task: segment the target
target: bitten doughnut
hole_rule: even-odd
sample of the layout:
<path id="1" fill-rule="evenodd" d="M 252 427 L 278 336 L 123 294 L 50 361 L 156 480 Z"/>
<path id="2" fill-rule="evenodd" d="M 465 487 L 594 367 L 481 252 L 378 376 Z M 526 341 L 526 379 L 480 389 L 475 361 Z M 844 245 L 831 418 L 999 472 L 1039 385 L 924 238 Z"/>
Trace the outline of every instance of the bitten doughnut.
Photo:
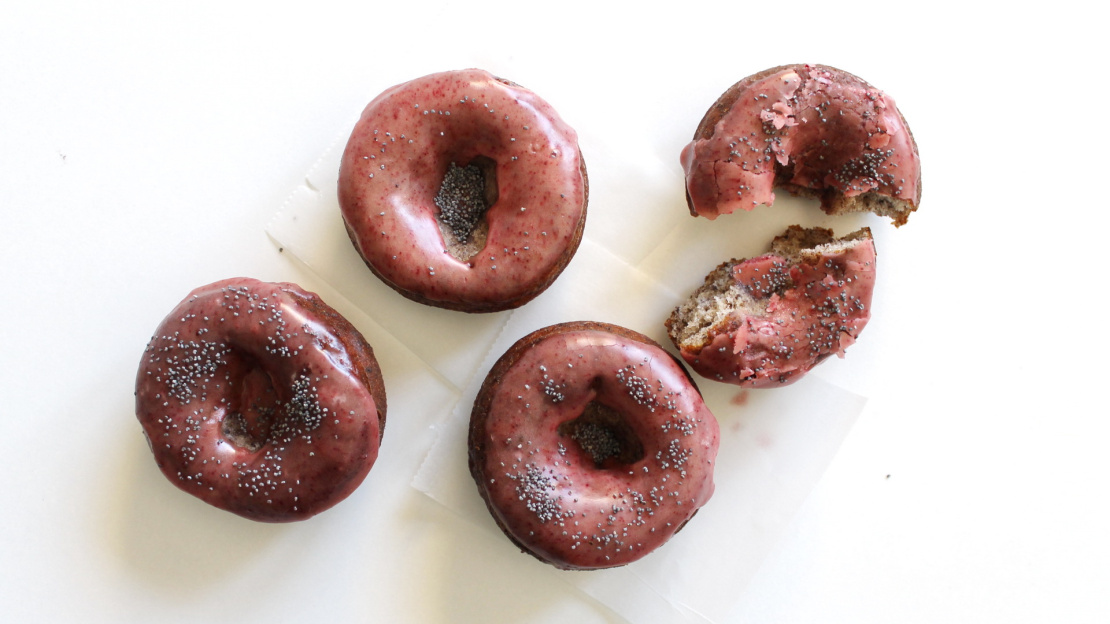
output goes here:
<path id="1" fill-rule="evenodd" d="M 707 378 L 753 388 L 775 387 L 792 383 L 833 353 L 842 356 L 868 323 L 875 278 L 875 249 L 869 228 L 864 228 L 837 240 L 830 229 L 793 226 L 772 242 L 770 253 L 756 258 L 724 262 L 706 277 L 704 284 L 673 312 L 665 324 L 674 344 L 694 370 Z"/>
<path id="2" fill-rule="evenodd" d="M 288 283 L 267 283 L 239 277 L 195 289 L 157 328 L 141 359 L 136 382 L 136 412 L 159 467 L 172 484 L 210 504 L 253 520 L 275 522 L 302 520 L 327 509 L 347 497 L 363 480 L 376 460 L 385 422 L 386 400 L 382 375 L 370 346 L 348 321 L 310 292 Z"/>
<path id="3" fill-rule="evenodd" d="M 707 112 L 680 158 L 686 175 L 687 201 L 692 214 L 710 218 L 773 203 L 775 186 L 793 194 L 820 199 L 822 209 L 829 214 L 869 211 L 891 218 L 895 225 L 903 225 L 921 201 L 920 160 L 916 143 L 893 99 L 856 76 L 834 68 L 818 65 L 788 65 L 767 70 L 744 79 L 729 88 Z"/>
<path id="4" fill-rule="evenodd" d="M 522 338 L 499 359 L 484 381 L 473 408 L 469 436 L 469 466 L 480 493 L 498 526 L 524 551 L 559 568 L 584 570 L 621 566 L 640 559 L 671 538 L 711 496 L 713 468 L 719 441 L 718 422 L 706 407 L 692 379 L 679 362 L 646 336 L 617 326 L 591 322 L 575 322 L 547 327 Z"/>
<path id="5" fill-rule="evenodd" d="M 477 69 L 434 74 L 393 87 L 369 103 L 353 131 L 342 158 L 338 187 L 339 200 L 349 237 L 371 271 L 405 297 L 429 305 L 470 312 L 490 312 L 519 307 L 542 292 L 556 279 L 578 248 L 585 223 L 588 191 L 586 172 L 574 132 L 543 99 L 516 84 Z"/>

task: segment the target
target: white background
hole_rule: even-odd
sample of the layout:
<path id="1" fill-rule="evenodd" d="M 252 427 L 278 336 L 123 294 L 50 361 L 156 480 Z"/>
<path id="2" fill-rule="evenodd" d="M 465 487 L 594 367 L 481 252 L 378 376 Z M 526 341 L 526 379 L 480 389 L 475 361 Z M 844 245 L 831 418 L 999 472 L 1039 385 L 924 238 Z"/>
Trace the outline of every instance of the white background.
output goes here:
<path id="1" fill-rule="evenodd" d="M 523 84 L 547 98 L 573 126 L 628 148 L 628 163 L 642 156 L 674 163 L 705 109 L 734 80 L 791 61 L 824 63 L 852 71 L 894 96 L 917 137 L 924 165 L 923 207 L 897 231 L 878 217 L 861 220 L 877 231 L 882 267 L 874 321 L 845 360 L 827 364 L 826 377 L 871 399 L 834 461 L 736 606 L 735 622 L 1104 622 L 1110 619 L 1110 515 L 1106 381 L 1107 253 L 1105 36 L 1094 17 L 1065 2 L 1037 11 L 936 2 L 887 6 L 723 2 L 617 7 L 593 3 L 367 2 L 349 3 L 21 3 L 0 10 L 0 398 L 0 619 L 7 621 L 346 621 L 477 622 L 618 621 L 614 613 L 563 585 L 531 586 L 485 563 L 483 536 L 390 474 L 413 474 L 424 449 L 383 448 L 382 463 L 353 497 L 327 514 L 295 526 L 256 525 L 203 506 L 169 486 L 154 467 L 133 414 L 132 384 L 140 353 L 159 319 L 195 286 L 235 275 L 296 282 L 329 298 L 329 285 L 276 248 L 263 229 L 321 153 L 345 132 L 366 102 L 388 86 L 434 71 L 479 65 Z M 436 415 L 395 413 L 409 391 L 403 366 L 392 374 L 390 427 L 425 443 Z"/>

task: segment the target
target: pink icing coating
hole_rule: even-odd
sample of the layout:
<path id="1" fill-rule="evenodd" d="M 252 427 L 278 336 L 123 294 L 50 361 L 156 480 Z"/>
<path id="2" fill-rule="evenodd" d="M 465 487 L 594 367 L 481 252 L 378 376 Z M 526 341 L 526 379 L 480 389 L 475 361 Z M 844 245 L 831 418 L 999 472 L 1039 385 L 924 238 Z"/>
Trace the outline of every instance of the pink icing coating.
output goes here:
<path id="1" fill-rule="evenodd" d="M 380 436 L 378 410 L 374 398 L 353 371 L 352 356 L 324 321 L 304 308 L 302 302 L 316 297 L 292 284 L 233 278 L 196 289 L 164 319 L 147 345 L 136 380 L 136 410 L 159 467 L 172 483 L 210 504 L 254 520 L 280 522 L 304 519 L 328 508 L 348 496 L 361 483 L 376 459 Z M 229 435 L 228 423 L 238 423 Z"/>
<path id="2" fill-rule="evenodd" d="M 679 364 L 660 348 L 602 331 L 578 331 L 552 335 L 528 350 L 503 376 L 492 401 L 485 427 L 485 487 L 492 512 L 522 546 L 563 569 L 591 569 L 618 566 L 640 559 L 666 541 L 709 499 L 713 491 L 712 470 L 719 442 L 718 424 Z M 632 464 L 609 461 L 599 467 L 584 448 L 559 427 L 577 418 L 593 400 L 621 413 L 643 445 L 643 456 Z"/>
<path id="3" fill-rule="evenodd" d="M 819 258 L 794 265 L 776 255 L 767 255 L 747 260 L 735 265 L 732 272 L 733 278 L 757 298 L 767 300 L 766 314 L 761 316 L 741 314 L 729 320 L 728 331 L 710 332 L 710 343 L 697 350 L 681 349 L 681 355 L 699 374 L 716 380 L 754 388 L 775 387 L 791 383 L 832 354 L 843 357 L 845 349 L 853 343 L 868 322 L 875 278 L 875 251 L 873 241 L 865 239 L 844 252 L 820 254 Z M 785 277 L 790 287 L 781 288 Z"/>
<path id="4" fill-rule="evenodd" d="M 563 122 L 552 107 L 533 93 L 478 69 L 434 74 L 389 89 L 367 105 L 348 142 L 342 160 L 338 191 L 343 217 L 361 255 L 383 279 L 400 289 L 419 293 L 433 301 L 513 307 L 531 298 L 538 281 L 555 279 L 564 252 L 577 247 L 576 233 L 585 214 L 587 190 L 575 131 Z M 434 201 L 451 163 L 464 168 L 480 155 L 495 160 L 499 199 L 486 213 L 490 229 L 484 249 L 466 263 L 449 255 L 435 217 L 440 213 Z"/>
<path id="5" fill-rule="evenodd" d="M 716 123 L 711 137 L 692 141 L 682 150 L 681 161 L 686 174 L 687 190 L 693 211 L 710 219 L 742 209 L 748 211 L 761 204 L 771 205 L 775 198 L 773 187 L 781 183 L 814 190 L 833 189 L 850 198 L 870 191 L 916 204 L 919 196 L 920 159 L 912 137 L 890 96 L 847 74 L 836 75 L 821 66 L 794 65 L 756 81 L 741 92 L 730 110 Z"/>

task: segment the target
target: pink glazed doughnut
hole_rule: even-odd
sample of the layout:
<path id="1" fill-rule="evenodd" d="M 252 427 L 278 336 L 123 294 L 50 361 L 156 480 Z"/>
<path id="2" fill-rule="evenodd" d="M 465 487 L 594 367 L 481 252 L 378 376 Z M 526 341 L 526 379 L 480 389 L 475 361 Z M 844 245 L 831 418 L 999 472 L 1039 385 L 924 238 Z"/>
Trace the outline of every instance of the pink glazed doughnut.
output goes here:
<path id="1" fill-rule="evenodd" d="M 385 422 L 386 400 L 383 380 L 372 350 L 357 329 L 315 295 L 293 285 L 236 278 L 197 288 L 158 326 L 141 359 L 136 382 L 136 412 L 160 470 L 179 488 L 217 507 L 256 521 L 279 522 L 302 520 L 327 509 L 347 497 L 362 482 L 376 460 Z"/>
<path id="2" fill-rule="evenodd" d="M 491 312 L 519 307 L 545 290 L 563 270 L 579 246 L 586 218 L 588 180 L 575 133 L 546 102 L 527 89 L 478 69 L 433 74 L 393 87 L 368 104 L 352 133 L 342 157 L 338 187 L 339 204 L 350 239 L 372 272 L 405 297 L 424 304 L 469 312 Z"/>
<path id="3" fill-rule="evenodd" d="M 773 188 L 782 188 L 793 194 L 820 199 L 822 208 L 828 215 L 867 211 L 890 217 L 896 226 L 904 225 L 921 200 L 921 165 L 916 143 L 893 98 L 848 72 L 822 65 L 789 65 L 773 68 L 745 78 L 728 89 L 705 114 L 692 140 L 682 151 L 681 160 L 686 176 L 687 201 L 692 215 L 711 218 L 774 203 Z"/>
<path id="4" fill-rule="evenodd" d="M 584 570 L 621 566 L 640 559 L 670 539 L 707 502 L 713 491 L 713 466 L 720 438 L 717 420 L 703 402 L 695 383 L 679 362 L 648 337 L 624 328 L 595 322 L 573 322 L 543 328 L 521 339 L 499 359 L 485 380 L 473 407 L 469 436 L 469 466 L 480 493 L 497 524 L 517 547 L 558 568 Z"/>

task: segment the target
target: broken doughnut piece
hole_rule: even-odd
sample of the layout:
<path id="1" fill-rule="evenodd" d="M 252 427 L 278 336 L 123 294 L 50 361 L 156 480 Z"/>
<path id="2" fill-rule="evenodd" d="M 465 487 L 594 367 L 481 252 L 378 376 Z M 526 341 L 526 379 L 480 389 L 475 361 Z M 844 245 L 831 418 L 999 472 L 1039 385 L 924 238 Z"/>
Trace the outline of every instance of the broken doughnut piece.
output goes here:
<path id="1" fill-rule="evenodd" d="M 875 247 L 868 227 L 838 239 L 826 228 L 805 229 L 795 225 L 774 239 L 769 253 L 752 259 L 725 261 L 707 276 L 704 283 L 665 322 L 669 336 L 687 363 L 698 373 L 710 379 L 752 388 L 775 387 L 792 383 L 833 353 L 839 356 L 857 339 L 869 320 L 875 277 Z"/>

